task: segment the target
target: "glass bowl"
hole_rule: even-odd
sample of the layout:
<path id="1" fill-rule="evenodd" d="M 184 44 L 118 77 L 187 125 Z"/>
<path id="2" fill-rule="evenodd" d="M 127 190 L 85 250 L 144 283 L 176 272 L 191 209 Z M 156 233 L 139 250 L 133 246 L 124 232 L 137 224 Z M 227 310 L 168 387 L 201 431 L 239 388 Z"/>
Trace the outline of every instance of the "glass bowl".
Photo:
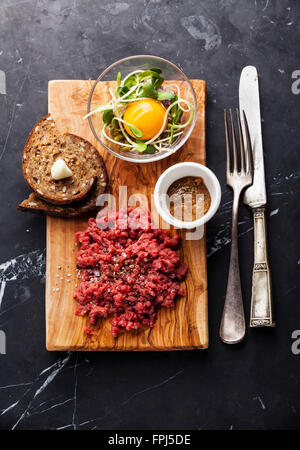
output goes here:
<path id="1" fill-rule="evenodd" d="M 102 133 L 103 127 L 102 112 L 98 112 L 88 117 L 90 127 L 95 137 L 106 150 L 115 156 L 124 160 L 138 163 L 153 162 L 167 157 L 180 149 L 189 137 L 195 125 L 197 114 L 197 105 L 195 92 L 191 83 L 185 74 L 174 64 L 165 59 L 159 57 L 148 55 L 138 55 L 122 59 L 109 66 L 98 78 L 95 82 L 90 93 L 88 101 L 88 113 L 95 110 L 97 107 L 106 103 L 110 100 L 108 81 L 115 81 L 111 89 L 115 89 L 117 82 L 116 82 L 119 71 L 123 78 L 128 74 L 136 70 L 144 70 L 154 68 L 158 68 L 162 70 L 162 75 L 165 79 L 163 87 L 167 86 L 169 80 L 175 81 L 180 88 L 181 97 L 189 102 L 192 106 L 194 110 L 193 118 L 190 124 L 181 130 L 183 133 L 165 150 L 158 151 L 153 154 L 139 154 L 132 151 L 127 151 L 121 150 L 121 147 L 109 141 Z M 184 112 L 182 116 L 182 123 L 185 123 L 189 116 L 189 112 Z"/>

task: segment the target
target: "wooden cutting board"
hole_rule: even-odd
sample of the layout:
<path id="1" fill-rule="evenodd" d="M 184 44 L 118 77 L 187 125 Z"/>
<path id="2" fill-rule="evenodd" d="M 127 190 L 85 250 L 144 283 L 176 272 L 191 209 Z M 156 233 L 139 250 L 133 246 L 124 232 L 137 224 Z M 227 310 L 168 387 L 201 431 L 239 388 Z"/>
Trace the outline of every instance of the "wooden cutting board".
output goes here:
<path id="1" fill-rule="evenodd" d="M 199 240 L 184 240 L 184 231 L 179 231 L 183 236 L 180 252 L 181 259 L 189 265 L 189 271 L 184 284 L 187 297 L 178 299 L 173 309 L 161 308 L 154 328 L 144 328 L 137 331 L 124 333 L 116 339 L 111 336 L 109 319 L 101 319 L 93 329 L 94 335 L 88 336 L 82 329 L 89 324 L 88 318 L 75 316 L 76 303 L 72 296 L 77 285 L 76 260 L 75 232 L 86 227 L 88 219 L 64 219 L 47 217 L 47 255 L 46 278 L 46 346 L 48 350 L 122 351 L 163 350 L 181 350 L 207 348 L 208 342 L 207 291 L 206 256 L 205 236 Z M 118 195 L 119 185 L 128 186 L 128 196 L 138 192 L 146 194 L 149 199 L 158 178 L 163 171 L 172 164 L 184 161 L 193 161 L 205 164 L 205 81 L 194 80 L 193 84 L 197 97 L 198 112 L 196 125 L 190 138 L 181 150 L 169 157 L 156 163 L 135 164 L 113 157 L 99 145 L 90 130 L 88 121 L 81 120 L 86 112 L 89 93 L 93 85 L 93 81 L 67 80 L 49 81 L 49 111 L 61 131 L 73 133 L 86 139 L 98 148 L 105 161 L 113 194 Z M 99 99 L 99 104 L 105 103 L 108 90 L 108 83 L 103 83 L 103 97 Z"/>

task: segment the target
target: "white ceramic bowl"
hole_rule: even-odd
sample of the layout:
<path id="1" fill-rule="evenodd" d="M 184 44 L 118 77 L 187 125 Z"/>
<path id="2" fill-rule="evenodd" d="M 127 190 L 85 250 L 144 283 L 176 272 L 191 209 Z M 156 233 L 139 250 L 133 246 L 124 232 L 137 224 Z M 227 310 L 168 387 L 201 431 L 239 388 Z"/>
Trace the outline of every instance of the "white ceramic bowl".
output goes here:
<path id="1" fill-rule="evenodd" d="M 204 225 L 207 222 L 214 216 L 219 206 L 221 198 L 221 190 L 219 182 L 217 178 L 212 171 L 205 166 L 194 162 L 183 162 L 170 167 L 162 173 L 156 184 L 154 192 L 154 200 L 157 210 L 163 219 L 168 223 L 178 228 L 190 229 Z M 211 204 L 207 213 L 197 220 L 188 222 L 179 220 L 171 215 L 167 202 L 167 193 L 168 189 L 172 183 L 179 179 L 187 176 L 202 177 L 205 184 L 210 194 L 211 200 Z"/>

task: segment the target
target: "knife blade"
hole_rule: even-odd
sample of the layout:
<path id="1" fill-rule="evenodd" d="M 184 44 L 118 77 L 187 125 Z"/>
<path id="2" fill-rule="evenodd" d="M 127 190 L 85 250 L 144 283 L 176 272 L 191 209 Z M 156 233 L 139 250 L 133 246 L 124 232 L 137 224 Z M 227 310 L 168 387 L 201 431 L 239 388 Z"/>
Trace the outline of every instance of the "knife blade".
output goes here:
<path id="1" fill-rule="evenodd" d="M 259 87 L 257 69 L 253 66 L 248 66 L 243 69 L 240 77 L 239 94 L 239 105 L 241 113 L 244 109 L 246 115 L 252 143 L 254 163 L 254 178 L 253 183 L 245 192 L 244 199 L 244 203 L 248 204 L 251 208 L 254 208 L 266 205 L 267 201 L 266 195 L 265 178 L 264 164 L 260 109 Z"/>
<path id="2" fill-rule="evenodd" d="M 254 261 L 252 281 L 252 291 L 250 321 L 250 327 L 274 326 L 271 281 L 267 250 L 266 215 L 266 206 L 267 202 L 264 163 L 260 108 L 259 85 L 257 70 L 254 66 L 247 66 L 242 70 L 239 87 L 239 102 L 240 112 L 244 111 L 246 115 L 252 144 L 254 164 L 254 175 L 253 184 L 246 191 L 244 195 L 244 203 L 248 205 L 253 211 L 254 221 Z"/>

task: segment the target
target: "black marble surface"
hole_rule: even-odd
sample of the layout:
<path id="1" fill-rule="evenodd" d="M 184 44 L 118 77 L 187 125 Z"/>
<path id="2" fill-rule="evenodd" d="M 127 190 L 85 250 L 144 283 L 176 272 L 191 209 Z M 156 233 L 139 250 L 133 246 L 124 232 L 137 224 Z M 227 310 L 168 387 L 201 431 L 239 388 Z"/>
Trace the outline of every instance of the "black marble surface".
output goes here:
<path id="1" fill-rule="evenodd" d="M 0 0 L 0 69 L 6 73 L 6 94 L 0 95 L 1 260 L 0 269 L 1 290 L 0 329 L 6 333 L 7 342 L 6 355 L 0 355 L 0 429 L 15 429 L 243 429 L 300 428 L 300 357 L 292 353 L 292 331 L 300 329 L 299 280 L 300 248 L 299 220 L 300 169 L 299 142 L 299 96 L 292 92 L 292 75 L 299 67 L 299 34 L 300 2 L 289 0 L 216 0 L 212 1 L 146 0 L 103 1 L 95 0 Z M 108 65 L 121 57 L 143 53 L 162 56 L 176 63 L 192 78 L 204 78 L 207 82 L 207 164 L 219 177 L 222 187 L 222 202 L 218 213 L 209 224 L 207 232 L 210 348 L 206 351 L 159 353 L 51 353 L 45 350 L 44 290 L 45 254 L 45 221 L 43 217 L 17 212 L 16 206 L 28 192 L 21 171 L 22 149 L 31 127 L 47 112 L 47 82 L 52 79 L 93 79 Z M 222 344 L 217 335 L 225 294 L 230 242 L 231 193 L 225 184 L 224 139 L 222 117 L 223 108 L 238 106 L 238 85 L 241 68 L 249 64 L 256 65 L 260 78 L 266 175 L 269 206 L 268 214 L 269 250 L 272 269 L 277 325 L 275 329 L 249 329 L 244 344 L 232 347 Z M 253 238 L 252 214 L 244 205 L 240 212 L 240 244 L 241 270 L 247 322 L 249 317 Z"/>

